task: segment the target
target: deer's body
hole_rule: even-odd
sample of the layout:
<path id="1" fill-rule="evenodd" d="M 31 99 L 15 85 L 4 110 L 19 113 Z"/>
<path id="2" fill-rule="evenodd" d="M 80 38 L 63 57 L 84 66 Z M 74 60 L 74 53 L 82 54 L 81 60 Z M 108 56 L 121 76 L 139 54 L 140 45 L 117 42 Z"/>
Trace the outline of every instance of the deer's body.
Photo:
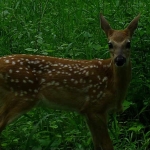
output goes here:
<path id="1" fill-rule="evenodd" d="M 75 60 L 58 58 L 35 55 L 26 55 L 22 54 L 6 56 L 0 58 L 0 127 L 0 131 L 2 131 L 6 125 L 18 116 L 34 107 L 36 105 L 43 103 L 52 108 L 59 108 L 73 110 L 83 114 L 86 118 L 87 122 L 92 134 L 95 150 L 113 150 L 113 147 L 107 131 L 107 115 L 109 111 L 122 111 L 122 103 L 125 97 L 131 78 L 131 67 L 129 47 L 128 48 L 131 36 L 137 25 L 138 17 L 131 22 L 127 29 L 123 30 L 112 30 L 106 20 L 101 16 L 102 27 L 108 37 L 111 56 L 110 59 L 103 60 L 99 59 L 91 60 Z"/>
<path id="2" fill-rule="evenodd" d="M 41 100 L 44 103 L 49 104 L 50 107 L 58 106 L 63 107 L 69 109 L 73 109 L 79 112 L 83 109 L 85 103 L 88 103 L 87 108 L 92 104 L 92 105 L 100 103 L 100 105 L 97 111 L 101 111 L 104 109 L 107 111 L 111 109 L 116 109 L 120 102 L 120 98 L 123 99 L 125 94 L 123 91 L 121 92 L 118 91 L 118 86 L 126 86 L 123 88 L 127 89 L 130 79 L 126 78 L 129 77 L 124 75 L 116 78 L 118 80 L 122 77 L 126 84 L 118 85 L 116 84 L 121 82 L 114 81 L 116 74 L 112 64 L 111 59 L 103 60 L 78 60 L 64 59 L 44 56 L 24 55 L 13 55 L 9 56 L 0 58 L 0 64 L 4 64 L 0 68 L 0 89 L 10 94 L 13 93 L 13 98 L 11 97 L 13 102 L 17 98 L 25 99 L 26 102 L 35 102 L 37 105 Z M 118 95 L 117 92 L 119 92 L 119 98 L 113 96 Z M 126 69 L 131 70 L 131 67 Z M 1 98 L 3 98 L 3 93 Z M 111 98 L 112 104 L 110 102 Z M 107 101 L 109 101 L 108 105 Z"/>

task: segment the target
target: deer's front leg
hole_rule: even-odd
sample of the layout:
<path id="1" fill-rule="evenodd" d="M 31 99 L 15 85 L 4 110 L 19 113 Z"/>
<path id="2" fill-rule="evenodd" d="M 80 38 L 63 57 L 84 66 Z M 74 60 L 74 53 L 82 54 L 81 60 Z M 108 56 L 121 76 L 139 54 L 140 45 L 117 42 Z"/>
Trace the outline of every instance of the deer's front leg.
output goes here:
<path id="1" fill-rule="evenodd" d="M 109 136 L 107 126 L 107 118 L 106 114 L 102 114 L 95 113 L 91 114 L 87 114 L 86 116 L 86 120 L 90 130 L 93 138 L 94 148 L 96 150 L 113 150 L 113 147 L 112 142 Z"/>

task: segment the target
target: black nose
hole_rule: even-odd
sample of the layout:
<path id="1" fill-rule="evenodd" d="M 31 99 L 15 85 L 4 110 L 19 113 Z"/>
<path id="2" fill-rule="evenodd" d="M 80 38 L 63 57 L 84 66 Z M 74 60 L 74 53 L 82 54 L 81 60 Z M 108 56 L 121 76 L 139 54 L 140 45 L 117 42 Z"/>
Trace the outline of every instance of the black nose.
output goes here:
<path id="1" fill-rule="evenodd" d="M 116 57 L 115 60 L 114 60 L 116 65 L 119 66 L 123 66 L 125 64 L 126 60 L 126 58 L 120 55 Z"/>

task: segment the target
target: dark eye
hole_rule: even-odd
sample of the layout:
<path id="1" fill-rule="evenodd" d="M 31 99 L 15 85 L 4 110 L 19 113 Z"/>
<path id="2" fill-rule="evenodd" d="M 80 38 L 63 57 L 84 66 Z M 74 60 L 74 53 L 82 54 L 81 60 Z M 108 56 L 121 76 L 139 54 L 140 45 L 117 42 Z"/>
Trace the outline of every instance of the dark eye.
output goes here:
<path id="1" fill-rule="evenodd" d="M 110 49 L 114 48 L 113 47 L 112 43 L 109 42 L 108 44 L 109 48 Z"/>
<path id="2" fill-rule="evenodd" d="M 126 47 L 128 49 L 130 49 L 131 45 L 131 43 L 129 42 L 127 42 Z"/>

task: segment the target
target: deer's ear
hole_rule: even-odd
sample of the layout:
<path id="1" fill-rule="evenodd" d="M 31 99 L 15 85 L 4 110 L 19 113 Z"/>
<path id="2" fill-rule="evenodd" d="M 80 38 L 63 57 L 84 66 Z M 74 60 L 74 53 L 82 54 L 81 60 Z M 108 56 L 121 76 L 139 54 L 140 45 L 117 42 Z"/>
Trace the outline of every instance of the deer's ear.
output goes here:
<path id="1" fill-rule="evenodd" d="M 140 16 L 139 14 L 138 16 L 133 19 L 130 23 L 126 29 L 127 30 L 129 31 L 131 38 L 134 32 L 137 27 Z"/>
<path id="2" fill-rule="evenodd" d="M 104 31 L 108 38 L 109 33 L 113 30 L 112 29 L 108 22 L 101 13 L 100 15 L 100 21 L 101 27 Z"/>

